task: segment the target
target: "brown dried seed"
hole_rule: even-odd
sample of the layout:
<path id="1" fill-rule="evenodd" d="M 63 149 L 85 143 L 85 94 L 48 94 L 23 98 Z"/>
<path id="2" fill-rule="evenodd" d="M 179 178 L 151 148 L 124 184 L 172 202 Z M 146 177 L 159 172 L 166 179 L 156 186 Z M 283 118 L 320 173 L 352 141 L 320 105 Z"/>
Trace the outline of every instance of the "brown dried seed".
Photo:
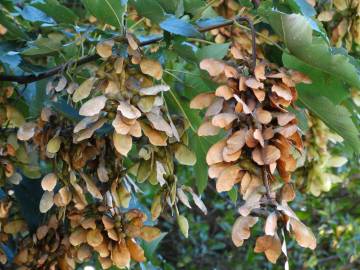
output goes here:
<path id="1" fill-rule="evenodd" d="M 231 113 L 219 113 L 221 114 L 215 115 L 212 119 L 212 125 L 222 128 L 228 127 L 237 117 L 235 114 Z"/>
<path id="2" fill-rule="evenodd" d="M 209 107 L 212 103 L 215 97 L 215 94 L 212 92 L 208 93 L 202 93 L 196 96 L 191 100 L 190 104 L 190 108 L 193 109 L 203 109 Z"/>
<path id="3" fill-rule="evenodd" d="M 103 58 L 107 58 L 111 56 L 112 54 L 112 47 L 115 45 L 114 40 L 108 40 L 97 44 L 96 49 L 97 53 Z"/>
<path id="4" fill-rule="evenodd" d="M 248 216 L 246 217 L 238 217 L 234 224 L 232 228 L 232 240 L 234 244 L 234 245 L 238 247 L 243 245 L 244 240 L 248 239 L 250 236 L 250 228 L 254 226 L 257 223 L 258 219 L 257 217 Z"/>
<path id="5" fill-rule="evenodd" d="M 89 245 L 93 247 L 99 246 L 103 241 L 103 237 L 100 230 L 96 229 L 91 229 L 93 230 L 89 230 L 86 235 L 86 240 Z"/>
<path id="6" fill-rule="evenodd" d="M 159 237 L 161 233 L 161 232 L 158 228 L 154 227 L 145 226 L 141 228 L 141 230 L 140 237 L 144 240 L 148 242 L 150 242 Z"/>
<path id="7" fill-rule="evenodd" d="M 265 110 L 261 108 L 257 108 L 255 112 L 255 116 L 258 121 L 263 124 L 269 124 L 271 122 L 272 118 L 272 116 L 270 112 Z"/>
<path id="8" fill-rule="evenodd" d="M 48 173 L 50 174 L 45 175 L 42 180 L 41 183 L 42 189 L 45 191 L 53 191 L 57 183 L 58 178 L 57 178 L 56 174 L 52 173 Z"/>
<path id="9" fill-rule="evenodd" d="M 216 191 L 220 193 L 226 191 L 230 191 L 233 187 L 236 182 L 237 182 L 240 169 L 237 165 L 234 165 L 225 169 L 220 173 L 219 177 L 216 182 Z"/>
<path id="10" fill-rule="evenodd" d="M 205 59 L 200 62 L 200 68 L 207 71 L 208 72 L 210 76 L 217 76 L 221 74 L 224 70 L 225 66 L 225 64 L 218 60 L 212 59 Z"/>
<path id="11" fill-rule="evenodd" d="M 131 149 L 132 147 L 132 137 L 129 135 L 125 135 L 119 134 L 115 131 L 113 134 L 113 141 L 115 148 L 121 155 L 126 156 Z"/>
<path id="12" fill-rule="evenodd" d="M 158 61 L 150 59 L 145 59 L 145 58 L 141 60 L 140 64 L 140 68 L 143 73 L 152 77 L 158 80 L 159 80 L 162 78 L 163 74 L 163 69 L 161 65 Z"/>
<path id="13" fill-rule="evenodd" d="M 223 85 L 219 86 L 216 90 L 215 95 L 219 97 L 223 97 L 226 100 L 228 100 L 232 98 L 233 96 L 234 91 L 230 87 L 225 85 Z"/>
<path id="14" fill-rule="evenodd" d="M 142 262 L 146 261 L 145 254 L 144 256 L 144 251 L 141 247 L 141 246 L 136 243 L 133 239 L 127 239 L 126 242 L 126 244 L 128 248 L 132 259 L 136 261 L 137 262 Z"/>
<path id="15" fill-rule="evenodd" d="M 295 238 L 297 242 L 301 247 L 308 248 L 314 250 L 316 246 L 316 239 L 314 235 L 310 229 L 301 222 L 298 220 L 290 216 L 289 221 L 291 228 L 294 233 Z"/>
<path id="16" fill-rule="evenodd" d="M 260 82 L 254 78 L 250 78 L 245 81 L 246 86 L 247 86 L 253 89 L 262 89 L 264 88 L 264 84 Z"/>
<path id="17" fill-rule="evenodd" d="M 266 235 L 257 238 L 256 243 L 254 250 L 257 253 L 265 252 L 266 257 L 271 263 L 275 264 L 277 260 L 280 256 L 282 252 L 281 247 L 281 242 L 278 236 L 276 235 L 272 236 Z"/>
<path id="18" fill-rule="evenodd" d="M 221 140 L 210 147 L 207 154 L 206 159 L 208 165 L 212 165 L 223 161 L 223 157 L 222 153 L 224 148 L 226 145 L 226 140 Z"/>
<path id="19" fill-rule="evenodd" d="M 198 136 L 213 136 L 217 135 L 220 131 L 221 130 L 220 128 L 213 125 L 212 124 L 210 120 L 206 120 L 200 125 L 197 132 Z"/>
<path id="20" fill-rule="evenodd" d="M 99 114 L 100 112 L 105 106 L 107 99 L 105 96 L 98 96 L 89 100 L 82 105 L 79 111 L 79 114 L 83 116 L 93 116 Z"/>

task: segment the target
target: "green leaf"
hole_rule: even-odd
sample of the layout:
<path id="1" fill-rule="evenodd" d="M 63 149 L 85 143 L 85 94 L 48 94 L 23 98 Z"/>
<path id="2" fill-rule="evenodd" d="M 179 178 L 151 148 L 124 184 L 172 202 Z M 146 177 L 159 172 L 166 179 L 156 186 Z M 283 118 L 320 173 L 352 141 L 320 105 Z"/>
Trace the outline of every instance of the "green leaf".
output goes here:
<path id="1" fill-rule="evenodd" d="M 184 42 L 185 43 L 181 43 L 175 42 L 173 46 L 173 49 L 177 54 L 178 55 L 187 61 L 196 63 L 198 60 L 198 58 L 196 56 L 194 49 L 194 47 Z"/>
<path id="2" fill-rule="evenodd" d="M 159 24 L 162 29 L 171 33 L 187 37 L 200 37 L 201 33 L 191 24 L 183 20 L 179 19 L 172 15 L 167 15 L 165 20 L 163 21 Z"/>
<path id="3" fill-rule="evenodd" d="M 167 13 L 171 13 L 174 14 L 177 9 L 178 6 L 180 2 L 184 2 L 181 0 L 157 0 L 158 2 L 163 8 Z"/>
<path id="4" fill-rule="evenodd" d="M 13 18 L 8 17 L 1 9 L 0 11 L 0 24 L 2 24 L 8 31 L 6 35 L 8 37 L 11 39 L 16 39 L 27 40 L 28 38 L 27 34 L 16 24 L 14 22 Z"/>
<path id="5" fill-rule="evenodd" d="M 320 96 L 312 92 L 307 91 L 303 92 L 299 95 L 299 100 L 312 112 L 317 116 L 331 129 L 337 133 L 344 138 L 346 144 L 352 147 L 352 149 L 358 153 L 360 153 L 360 147 L 359 132 L 352 120 L 351 115 L 348 110 L 344 107 L 340 105 L 336 105 L 331 102 L 328 98 Z"/>
<path id="6" fill-rule="evenodd" d="M 238 189 L 234 186 L 228 193 L 228 195 L 233 203 L 235 204 L 237 201 L 238 196 L 239 192 L 238 194 Z"/>
<path id="7" fill-rule="evenodd" d="M 123 18 L 126 11 L 126 4 L 122 3 L 127 1 L 115 0 L 82 0 L 84 5 L 89 12 L 100 20 L 104 22 L 112 25 L 118 28 L 118 29 L 122 29 L 123 25 Z"/>
<path id="8" fill-rule="evenodd" d="M 23 18 L 31 22 L 40 22 L 49 23 L 53 23 L 55 22 L 42 11 L 39 9 L 29 5 L 26 5 L 22 10 L 20 13 Z"/>
<path id="9" fill-rule="evenodd" d="M 59 51 L 62 46 L 62 44 L 58 41 L 53 39 L 41 37 L 35 41 L 31 43 L 31 47 L 21 52 L 22 55 L 30 56 L 41 55 L 52 53 L 58 51 Z"/>
<path id="10" fill-rule="evenodd" d="M 149 19 L 153 22 L 158 24 L 166 18 L 164 9 L 161 6 L 156 0 L 130 0 L 129 3 L 134 6 L 136 10 L 140 16 L 145 17 Z"/>
<path id="11" fill-rule="evenodd" d="M 346 55 L 334 53 L 322 37 L 313 36 L 313 30 L 311 25 L 307 19 L 301 15 L 295 14 L 290 15 L 275 11 L 262 9 L 259 11 L 267 20 L 275 31 L 283 40 L 290 53 L 310 66 L 320 70 L 338 78 L 356 87 L 360 88 L 360 76 L 354 65 L 350 63 L 349 59 Z"/>
<path id="12" fill-rule="evenodd" d="M 64 23 L 73 24 L 78 18 L 78 16 L 70 9 L 62 5 L 56 0 L 48 0 L 45 2 L 37 2 L 32 4 L 32 5 L 45 13 L 49 16 L 53 18 L 56 22 L 60 23 Z"/>
<path id="13" fill-rule="evenodd" d="M 300 95 L 306 91 L 311 92 L 316 92 L 316 94 L 320 96 L 324 96 L 331 100 L 332 103 L 338 104 L 347 98 L 349 95 L 348 89 L 346 88 L 344 83 L 340 80 L 338 78 L 314 68 L 300 60 L 288 54 L 284 53 L 282 58 L 285 66 L 292 69 L 297 70 L 305 74 L 311 78 L 313 84 L 298 84 L 297 89 Z"/>
<path id="14" fill-rule="evenodd" d="M 289 7 L 290 5 L 295 12 L 299 12 L 304 15 L 310 17 L 317 15 L 316 14 L 316 10 L 305 0 L 290 0 L 289 2 L 288 0 Z"/>
<path id="15" fill-rule="evenodd" d="M 146 258 L 148 258 L 149 259 L 154 257 L 155 251 L 159 245 L 160 243 L 164 238 L 167 234 L 166 232 L 162 232 L 157 238 L 150 242 L 142 241 L 142 247 L 143 247 Z"/>
<path id="16" fill-rule="evenodd" d="M 228 51 L 230 44 L 231 43 L 225 43 L 221 44 L 214 44 L 200 48 L 196 53 L 197 59 L 200 61 L 206 58 L 220 59 L 220 60 L 224 58 L 228 52 Z"/>

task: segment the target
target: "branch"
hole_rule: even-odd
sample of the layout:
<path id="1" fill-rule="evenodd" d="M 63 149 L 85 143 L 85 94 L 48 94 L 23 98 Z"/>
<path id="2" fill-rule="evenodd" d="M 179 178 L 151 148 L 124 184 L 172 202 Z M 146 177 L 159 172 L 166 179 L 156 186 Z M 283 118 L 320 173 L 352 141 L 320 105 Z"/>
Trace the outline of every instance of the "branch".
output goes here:
<path id="1" fill-rule="evenodd" d="M 85 56 L 77 60 L 73 60 L 53 68 L 41 73 L 28 75 L 19 76 L 0 74 L 0 81 L 5 81 L 16 82 L 20 84 L 26 84 L 41 80 L 58 74 L 66 70 L 72 66 L 79 66 L 99 59 L 101 57 L 97 54 Z M 254 67 L 256 63 L 256 49 L 255 30 L 251 20 L 246 17 L 237 16 L 234 20 L 229 20 L 218 24 L 203 28 L 199 28 L 198 31 L 203 33 L 211 30 L 223 27 L 233 25 L 235 21 L 238 22 L 243 21 L 247 21 L 252 31 L 252 51 L 253 49 L 252 62 L 253 60 L 252 66 Z M 145 46 L 161 41 L 164 37 L 158 37 L 156 38 L 150 39 L 139 43 L 139 46 Z M 123 37 L 117 37 L 116 39 L 123 39 Z"/>

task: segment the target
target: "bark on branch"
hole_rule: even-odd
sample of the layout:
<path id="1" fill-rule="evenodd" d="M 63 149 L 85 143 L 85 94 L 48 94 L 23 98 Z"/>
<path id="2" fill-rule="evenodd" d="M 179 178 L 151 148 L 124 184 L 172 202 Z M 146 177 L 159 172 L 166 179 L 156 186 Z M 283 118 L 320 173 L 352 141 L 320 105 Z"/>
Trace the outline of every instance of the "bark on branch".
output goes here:
<path id="1" fill-rule="evenodd" d="M 0 74 L 0 81 L 4 81 L 15 82 L 21 84 L 26 84 L 41 80 L 61 73 L 73 66 L 79 66 L 91 62 L 98 60 L 100 56 L 96 54 L 88 55 L 78 59 L 79 60 L 73 60 L 38 74 L 23 75 L 21 76 L 12 75 Z M 232 25 L 235 21 L 239 22 L 243 21 L 247 21 L 252 31 L 252 54 L 253 68 L 256 63 L 256 49 L 255 30 L 251 20 L 246 17 L 238 16 L 234 20 L 230 20 L 214 25 L 207 27 L 199 28 L 198 31 L 201 32 L 206 32 L 215 29 L 223 27 Z M 160 37 L 156 37 L 139 43 L 140 47 L 152 44 L 160 41 L 164 38 Z M 125 40 L 123 37 L 118 37 L 121 39 Z"/>

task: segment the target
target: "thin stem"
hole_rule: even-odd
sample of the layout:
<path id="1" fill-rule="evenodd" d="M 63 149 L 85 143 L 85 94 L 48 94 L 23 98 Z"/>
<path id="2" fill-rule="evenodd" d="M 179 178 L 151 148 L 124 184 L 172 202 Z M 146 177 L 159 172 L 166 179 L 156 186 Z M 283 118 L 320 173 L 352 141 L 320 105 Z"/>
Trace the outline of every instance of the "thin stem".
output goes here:
<path id="1" fill-rule="evenodd" d="M 247 17 L 243 16 L 237 16 L 235 19 L 235 23 L 236 21 L 239 25 L 241 21 L 245 21 L 248 23 L 251 30 L 252 42 L 252 68 L 255 69 L 256 65 L 256 58 L 257 60 L 256 51 L 256 30 L 255 30 L 253 22 Z"/>
<path id="2" fill-rule="evenodd" d="M 145 20 L 145 17 L 142 18 L 135 23 L 129 27 L 129 30 L 131 30 L 135 28 L 141 23 Z"/>
<path id="3" fill-rule="evenodd" d="M 280 50 L 284 52 L 285 52 L 285 49 L 280 46 L 280 45 L 273 41 L 268 37 L 265 35 L 261 33 L 256 31 L 256 35 L 257 35 L 262 38 L 270 44 L 277 47 Z M 248 31 L 252 31 L 251 30 L 250 28 L 240 24 L 236 23 L 234 24 L 240 28 L 244 29 Z"/>
<path id="4" fill-rule="evenodd" d="M 271 192 L 270 188 L 269 181 L 267 173 L 265 166 L 264 165 L 261 169 L 263 183 L 265 187 L 266 191 L 266 195 L 268 200 L 271 200 Z"/>
<path id="5" fill-rule="evenodd" d="M 216 44 L 215 43 L 207 40 L 195 38 L 188 38 L 189 41 L 204 43 L 212 45 L 212 44 Z"/>
<path id="6" fill-rule="evenodd" d="M 46 71 L 42 73 L 36 74 L 18 76 L 12 75 L 0 74 L 0 81 L 7 81 L 16 82 L 20 84 L 26 84 L 41 80 L 58 74 L 64 72 L 69 68 L 75 66 L 77 67 L 84 64 L 94 61 L 99 60 L 100 56 L 96 54 L 93 54 L 82 57 L 77 60 L 73 60 L 53 68 Z M 250 19 L 243 17 L 238 16 L 234 20 L 230 20 L 214 25 L 198 29 L 199 32 L 206 32 L 215 29 L 220 28 L 234 24 L 234 22 L 247 21 L 252 29 L 253 43 L 253 67 L 256 63 L 256 42 L 254 38 L 255 34 L 255 30 L 252 23 Z M 146 46 L 160 41 L 164 38 L 160 36 L 140 43 L 139 46 Z M 119 42 L 127 42 L 123 35 L 120 35 L 113 38 L 112 39 Z"/>

